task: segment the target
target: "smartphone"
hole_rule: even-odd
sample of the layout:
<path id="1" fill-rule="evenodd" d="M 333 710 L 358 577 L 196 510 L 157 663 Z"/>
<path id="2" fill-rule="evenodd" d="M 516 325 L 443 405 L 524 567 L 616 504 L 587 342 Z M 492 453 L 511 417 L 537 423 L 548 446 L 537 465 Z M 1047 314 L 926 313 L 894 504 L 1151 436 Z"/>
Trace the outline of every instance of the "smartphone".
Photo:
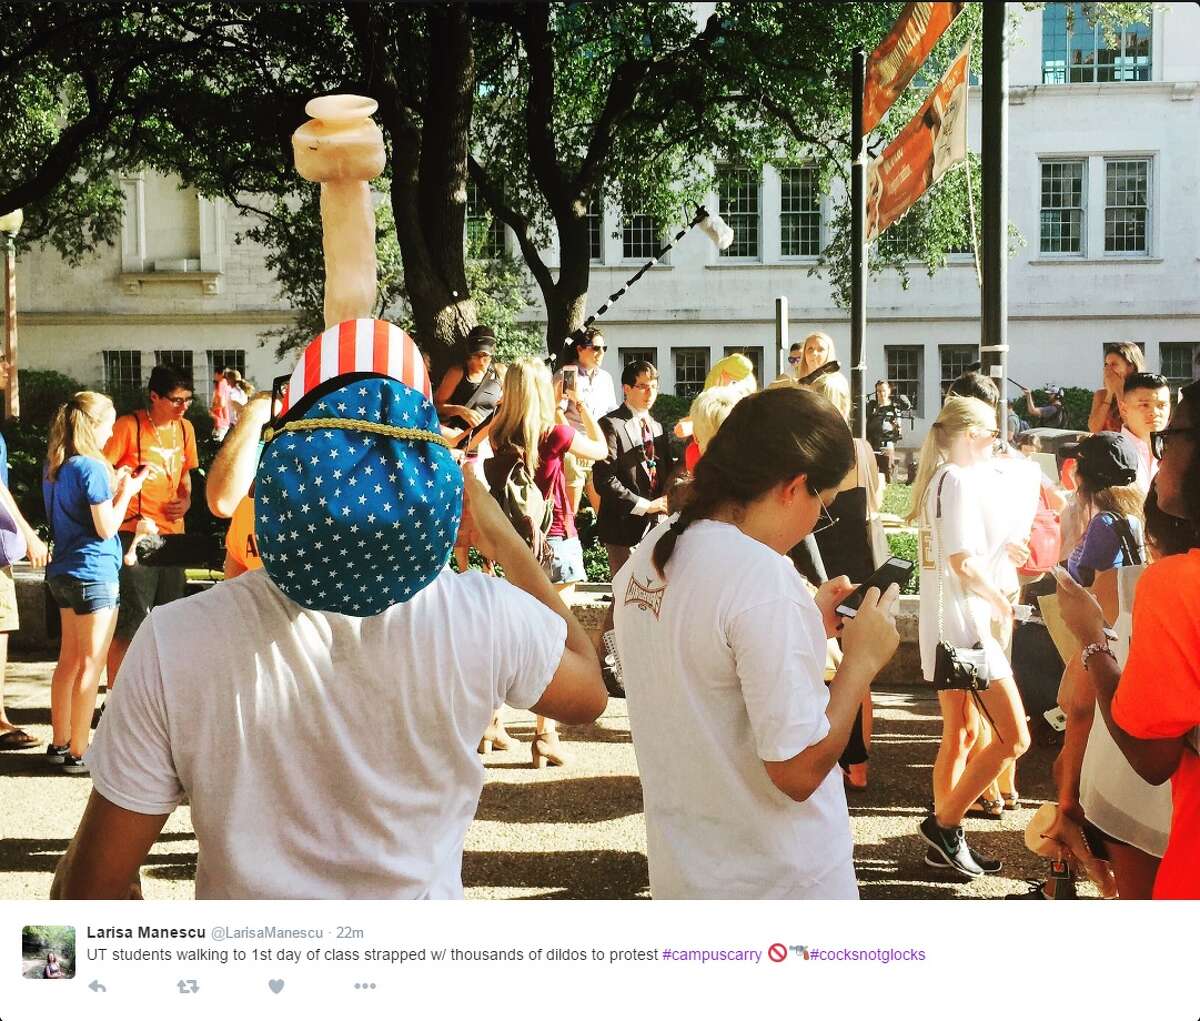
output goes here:
<path id="1" fill-rule="evenodd" d="M 912 575 L 915 567 L 913 562 L 892 556 L 838 605 L 834 611 L 839 615 L 846 618 L 854 618 L 861 603 L 863 593 L 870 588 L 876 588 L 882 593 L 893 583 L 902 589 Z"/>
<path id="2" fill-rule="evenodd" d="M 152 467 L 147 463 L 140 463 L 130 473 L 132 478 L 137 478 L 145 474 Z"/>
<path id="3" fill-rule="evenodd" d="M 568 366 L 563 368 L 563 394 L 572 393 L 577 389 L 577 368 L 574 366 Z"/>

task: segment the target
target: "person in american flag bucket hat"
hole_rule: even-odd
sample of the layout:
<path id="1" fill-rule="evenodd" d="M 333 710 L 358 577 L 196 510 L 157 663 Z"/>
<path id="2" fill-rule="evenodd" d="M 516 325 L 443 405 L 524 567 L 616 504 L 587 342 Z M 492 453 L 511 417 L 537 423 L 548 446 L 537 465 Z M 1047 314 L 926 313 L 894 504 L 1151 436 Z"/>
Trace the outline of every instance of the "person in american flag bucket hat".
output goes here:
<path id="1" fill-rule="evenodd" d="M 310 342 L 292 375 L 280 415 L 264 433 L 265 445 L 254 488 L 259 551 L 268 575 L 287 596 L 306 608 L 370 617 L 421 592 L 446 565 L 461 521 L 463 490 L 462 475 L 441 432 L 421 354 L 407 333 L 382 320 L 356 319 L 329 328 Z"/>

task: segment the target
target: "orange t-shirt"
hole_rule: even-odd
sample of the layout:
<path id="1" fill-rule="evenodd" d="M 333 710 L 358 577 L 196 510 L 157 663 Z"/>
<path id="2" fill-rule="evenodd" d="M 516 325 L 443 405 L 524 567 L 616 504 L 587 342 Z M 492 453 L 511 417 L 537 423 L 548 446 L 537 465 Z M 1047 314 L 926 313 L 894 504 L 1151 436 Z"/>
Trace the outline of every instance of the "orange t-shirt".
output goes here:
<path id="1" fill-rule="evenodd" d="M 139 494 L 131 500 L 121 531 L 133 532 L 139 517 L 152 518 L 164 534 L 183 533 L 184 520 L 167 520 L 162 506 L 177 498 L 184 475 L 199 466 L 194 428 L 187 419 L 172 421 L 156 429 L 145 410 L 140 410 L 135 413 L 119 416 L 103 453 L 114 468 L 127 467 L 136 468 L 139 463 L 150 464 L 150 473 Z"/>
<path id="2" fill-rule="evenodd" d="M 262 569 L 263 563 L 259 555 L 254 529 L 255 519 L 253 499 L 246 495 L 238 504 L 231 519 L 226 538 L 226 549 L 229 557 L 246 571 L 250 571 Z"/>
<path id="3" fill-rule="evenodd" d="M 1185 554 L 1172 556 L 1147 568 L 1139 582 L 1133 616 L 1133 636 L 1130 651 L 1112 706 L 1113 719 L 1130 735 L 1144 739 L 1185 737 L 1185 747 L 1179 767 L 1171 779 L 1173 804 L 1172 824 L 1167 849 L 1153 889 L 1155 899 L 1200 899 L 1200 649 L 1200 549 Z"/>

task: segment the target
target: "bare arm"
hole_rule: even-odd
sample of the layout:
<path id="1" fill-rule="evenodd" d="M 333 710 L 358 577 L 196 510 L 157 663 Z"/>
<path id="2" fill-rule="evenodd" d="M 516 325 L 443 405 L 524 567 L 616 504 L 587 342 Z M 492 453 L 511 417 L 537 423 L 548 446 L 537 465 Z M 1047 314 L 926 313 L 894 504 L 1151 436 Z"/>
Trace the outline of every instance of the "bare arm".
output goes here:
<path id="1" fill-rule="evenodd" d="M 1088 425 L 1089 432 L 1102 432 L 1114 398 L 1107 389 L 1102 389 L 1094 393 L 1092 407 L 1089 414 Z"/>
<path id="2" fill-rule="evenodd" d="M 576 431 L 569 451 L 576 456 L 598 461 L 608 457 L 608 446 L 599 426 L 583 402 L 575 402 L 584 428 L 584 433 Z"/>
<path id="3" fill-rule="evenodd" d="M 226 438 L 214 460 L 208 475 L 206 497 L 209 510 L 217 517 L 230 518 L 241 500 L 249 491 L 254 480 L 257 464 L 258 445 L 262 429 L 271 418 L 271 395 L 267 392 L 260 392 L 244 407 L 237 423 Z"/>
<path id="4" fill-rule="evenodd" d="M 481 554 L 499 564 L 509 582 L 532 596 L 563 619 L 567 627 L 565 647 L 562 659 L 542 697 L 532 708 L 533 712 L 567 723 L 589 723 L 596 719 L 607 707 L 607 694 L 601 675 L 596 652 L 585 630 L 562 600 L 528 547 L 513 528 L 485 487 L 469 472 L 464 472 L 464 489 L 472 521 L 476 529 L 475 545 Z"/>
<path id="5" fill-rule="evenodd" d="M 13 520 L 26 542 L 29 561 L 35 567 L 44 567 L 48 561 L 49 557 L 48 548 L 22 515 L 16 502 L 7 486 L 0 482 L 0 501 Z"/>
<path id="6" fill-rule="evenodd" d="M 51 890 L 51 899 L 127 899 L 132 895 L 138 895 L 138 871 L 166 822 L 168 815 L 144 815 L 120 808 L 93 790 L 76 833 L 57 868 Z"/>
<path id="7" fill-rule="evenodd" d="M 121 525 L 126 518 L 128 506 L 133 496 L 139 491 L 146 476 L 144 474 L 135 479 L 123 471 L 119 474 L 115 493 L 110 500 L 90 506 L 93 525 L 100 538 L 106 540 L 118 534 Z"/>
<path id="8" fill-rule="evenodd" d="M 875 676 L 890 659 L 900 641 L 892 617 L 892 610 L 899 595 L 898 586 L 892 585 L 882 597 L 872 588 L 864 595 L 858 615 L 846 624 L 842 633 L 844 652 L 842 662 L 830 685 L 830 698 L 826 713 L 830 728 L 825 737 L 788 760 L 763 763 L 768 776 L 775 786 L 794 801 L 802 802 L 808 799 L 834 767 L 846 746 L 857 711 Z"/>
<path id="9" fill-rule="evenodd" d="M 1003 618 L 1012 616 L 1012 606 L 1000 590 L 993 585 L 988 575 L 983 569 L 976 558 L 964 553 L 955 553 L 948 558 L 949 565 L 964 586 L 988 602 Z"/>

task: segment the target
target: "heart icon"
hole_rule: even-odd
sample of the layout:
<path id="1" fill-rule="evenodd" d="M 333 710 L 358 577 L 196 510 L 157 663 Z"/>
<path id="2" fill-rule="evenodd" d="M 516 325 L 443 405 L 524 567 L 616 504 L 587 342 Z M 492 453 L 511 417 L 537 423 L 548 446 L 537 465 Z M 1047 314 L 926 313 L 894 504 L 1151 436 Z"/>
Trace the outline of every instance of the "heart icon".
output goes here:
<path id="1" fill-rule="evenodd" d="M 273 979 L 268 982 L 269 989 L 274 993 L 277 994 L 281 992 L 284 986 L 284 980 L 278 979 Z"/>

